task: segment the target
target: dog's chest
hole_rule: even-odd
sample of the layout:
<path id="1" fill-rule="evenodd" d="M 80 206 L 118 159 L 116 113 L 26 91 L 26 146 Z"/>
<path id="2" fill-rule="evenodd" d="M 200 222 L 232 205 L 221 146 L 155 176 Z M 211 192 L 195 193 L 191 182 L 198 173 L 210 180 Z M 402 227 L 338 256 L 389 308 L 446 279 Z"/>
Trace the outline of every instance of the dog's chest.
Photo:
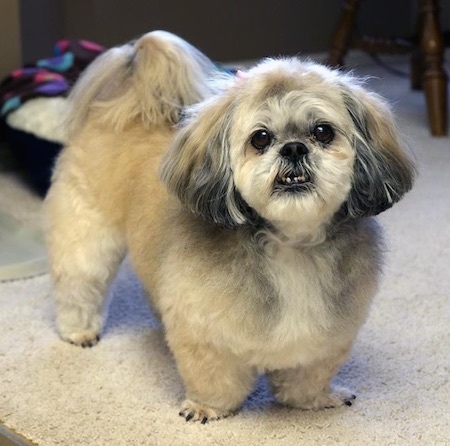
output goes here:
<path id="1" fill-rule="evenodd" d="M 295 327 L 294 335 L 300 330 L 315 331 L 328 323 L 330 309 L 329 304 L 330 292 L 336 285 L 336 261 L 332 256 L 326 257 L 312 251 L 303 251 L 287 247 L 281 247 L 273 255 L 269 261 L 268 265 L 274 284 L 279 314 L 279 321 L 276 329 L 281 332 L 288 331 L 290 327 Z"/>
<path id="2" fill-rule="evenodd" d="M 303 251 L 288 247 L 281 247 L 270 255 L 267 266 L 273 285 L 274 292 L 271 323 L 263 331 L 264 342 L 260 344 L 259 354 L 254 357 L 255 362 L 261 363 L 270 368 L 272 362 L 278 366 L 290 366 L 300 362 L 308 362 L 317 356 L 318 350 L 322 350 L 329 341 L 336 325 L 336 317 L 333 307 L 332 294 L 341 292 L 336 267 L 337 259 L 332 255 L 324 256 L 313 250 Z"/>

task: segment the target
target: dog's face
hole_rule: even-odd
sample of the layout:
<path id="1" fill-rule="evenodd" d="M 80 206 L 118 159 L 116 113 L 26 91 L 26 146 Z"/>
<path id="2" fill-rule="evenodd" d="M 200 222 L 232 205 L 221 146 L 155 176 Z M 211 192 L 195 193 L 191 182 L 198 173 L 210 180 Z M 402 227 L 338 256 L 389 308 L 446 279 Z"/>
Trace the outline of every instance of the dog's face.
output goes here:
<path id="1" fill-rule="evenodd" d="M 266 61 L 233 80 L 223 92 L 193 109 L 191 117 L 180 131 L 162 166 L 162 178 L 189 209 L 221 225 L 229 227 L 248 223 L 259 218 L 269 223 L 275 230 L 288 238 L 313 242 L 323 238 L 327 226 L 334 218 L 356 218 L 374 215 L 393 205 L 412 185 L 414 170 L 411 160 L 403 148 L 388 108 L 379 97 L 364 90 L 355 79 L 312 63 L 303 63 L 296 59 Z"/>

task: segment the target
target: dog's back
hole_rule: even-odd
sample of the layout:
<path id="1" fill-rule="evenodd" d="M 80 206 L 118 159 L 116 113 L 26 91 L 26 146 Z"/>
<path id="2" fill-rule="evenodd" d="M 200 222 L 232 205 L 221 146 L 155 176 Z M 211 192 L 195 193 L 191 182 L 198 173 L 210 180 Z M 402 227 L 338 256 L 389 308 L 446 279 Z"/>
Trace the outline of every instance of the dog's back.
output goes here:
<path id="1" fill-rule="evenodd" d="M 173 130 L 183 109 L 209 96 L 212 90 L 211 76 L 217 69 L 213 63 L 199 51 L 181 38 L 163 31 L 155 31 L 146 34 L 135 41 L 109 50 L 98 57 L 86 70 L 75 85 L 69 97 L 69 110 L 66 119 L 67 143 L 57 163 L 53 177 L 53 186 L 46 203 L 54 202 L 54 196 L 68 196 L 75 194 L 73 199 L 79 201 L 79 193 L 95 198 L 98 206 L 108 213 L 107 218 L 113 221 L 121 220 L 132 188 L 143 171 L 147 182 L 158 184 L 157 166 L 171 139 Z M 114 202 L 111 201 L 111 189 L 115 190 Z M 58 189 L 68 189 L 63 193 Z"/>

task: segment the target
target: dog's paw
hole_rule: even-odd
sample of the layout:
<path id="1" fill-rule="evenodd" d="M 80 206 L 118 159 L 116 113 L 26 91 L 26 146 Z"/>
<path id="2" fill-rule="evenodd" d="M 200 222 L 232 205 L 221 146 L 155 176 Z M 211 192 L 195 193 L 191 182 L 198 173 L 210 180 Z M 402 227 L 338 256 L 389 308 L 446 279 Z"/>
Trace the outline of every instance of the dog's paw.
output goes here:
<path id="1" fill-rule="evenodd" d="M 100 336 L 97 331 L 89 330 L 84 330 L 79 332 L 68 334 L 61 334 L 62 339 L 71 344 L 83 347 L 83 348 L 95 346 L 100 340 Z"/>
<path id="2" fill-rule="evenodd" d="M 340 407 L 345 405 L 351 407 L 356 397 L 351 391 L 341 387 L 333 387 L 329 393 L 323 393 L 302 402 L 297 403 L 296 407 L 307 410 L 313 410 L 328 409 Z"/>
<path id="3" fill-rule="evenodd" d="M 186 421 L 199 421 L 203 424 L 205 424 L 209 421 L 216 420 L 229 416 L 233 414 L 233 412 L 227 410 L 223 410 L 210 407 L 206 405 L 196 403 L 191 400 L 185 400 L 182 405 L 180 410 L 179 415 L 185 418 Z"/>
<path id="4" fill-rule="evenodd" d="M 356 399 L 356 395 L 350 391 L 344 388 L 337 387 L 332 389 L 332 392 L 326 395 L 324 395 L 324 399 L 321 404 L 319 408 L 329 409 L 338 407 L 346 405 L 347 406 L 352 406 L 355 399 Z"/>

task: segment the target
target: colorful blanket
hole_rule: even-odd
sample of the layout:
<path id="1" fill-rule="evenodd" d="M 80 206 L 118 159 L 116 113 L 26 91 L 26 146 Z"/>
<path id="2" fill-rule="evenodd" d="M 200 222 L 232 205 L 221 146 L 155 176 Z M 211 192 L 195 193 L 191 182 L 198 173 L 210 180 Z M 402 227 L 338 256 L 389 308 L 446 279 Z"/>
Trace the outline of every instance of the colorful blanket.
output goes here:
<path id="1" fill-rule="evenodd" d="M 34 63 L 15 70 L 0 83 L 0 117 L 4 118 L 7 114 L 17 109 L 27 100 L 38 97 L 66 96 L 70 88 L 82 72 L 105 48 L 96 43 L 85 40 L 61 40 L 56 43 L 53 53 L 53 57 L 39 60 Z"/>

